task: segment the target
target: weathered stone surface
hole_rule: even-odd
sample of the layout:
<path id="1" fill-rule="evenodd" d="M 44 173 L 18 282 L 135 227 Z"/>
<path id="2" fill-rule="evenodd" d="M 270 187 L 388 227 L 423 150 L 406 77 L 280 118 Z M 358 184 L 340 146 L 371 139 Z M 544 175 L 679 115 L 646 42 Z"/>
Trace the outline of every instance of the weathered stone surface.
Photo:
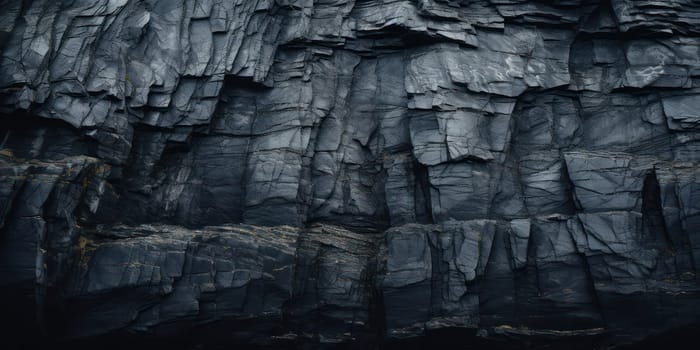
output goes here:
<path id="1" fill-rule="evenodd" d="M 82 344 L 153 341 L 185 348 L 241 345 L 267 348 L 471 346 L 602 348 L 638 343 L 666 332 L 692 333 L 700 324 L 700 111 L 700 7 L 695 0 L 642 1 L 618 0 L 177 0 L 17 1 L 0 1 L 0 254 L 0 317 L 16 345 Z"/>
<path id="2" fill-rule="evenodd" d="M 469 286 L 479 277 L 483 276 L 489 257 L 495 232 L 495 221 L 477 220 L 475 221 L 449 221 L 439 225 L 407 225 L 388 230 L 385 234 L 385 241 L 381 247 L 380 256 L 386 256 L 384 263 L 379 265 L 378 276 L 378 284 L 383 296 L 387 336 L 400 338 L 420 335 L 427 330 L 451 327 L 463 327 L 472 328 L 478 326 L 479 304 L 478 293 Z"/>

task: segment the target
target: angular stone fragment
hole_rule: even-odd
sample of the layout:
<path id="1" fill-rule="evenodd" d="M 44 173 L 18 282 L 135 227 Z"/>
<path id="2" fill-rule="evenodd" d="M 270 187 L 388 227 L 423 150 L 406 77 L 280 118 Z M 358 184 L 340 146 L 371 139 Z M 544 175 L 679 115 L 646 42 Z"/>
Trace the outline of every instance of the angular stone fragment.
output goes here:
<path id="1" fill-rule="evenodd" d="M 700 128 L 700 95 L 683 95 L 681 96 L 677 96 L 665 98 L 662 101 L 664 112 L 667 118 L 669 128 L 673 130 L 684 130 L 688 129 L 692 130 Z"/>
<path id="2" fill-rule="evenodd" d="M 574 193 L 578 208 L 587 211 L 618 210 L 633 210 L 641 206 L 641 194 L 644 177 L 648 174 L 649 165 L 634 166 L 637 161 L 627 154 L 570 152 L 564 154 L 568 175 L 574 187 Z"/>

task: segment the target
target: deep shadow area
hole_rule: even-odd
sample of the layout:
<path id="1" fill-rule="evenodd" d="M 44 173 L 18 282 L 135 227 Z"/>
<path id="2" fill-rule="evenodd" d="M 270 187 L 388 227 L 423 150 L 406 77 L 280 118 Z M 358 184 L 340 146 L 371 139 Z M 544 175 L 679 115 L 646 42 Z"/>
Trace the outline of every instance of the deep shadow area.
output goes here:
<path id="1" fill-rule="evenodd" d="M 478 336 L 476 331 L 461 329 L 442 329 L 444 330 L 428 332 L 424 337 L 399 340 L 365 341 L 341 344 L 322 344 L 315 341 L 283 340 L 273 341 L 265 345 L 255 345 L 233 342 L 209 342 L 214 339 L 189 339 L 183 336 L 159 337 L 129 334 L 125 334 L 78 340 L 40 340 L 30 344 L 12 345 L 8 348 L 13 350 L 46 349 L 50 348 L 84 350 L 100 349 L 109 350 L 145 350 L 158 349 L 181 350 L 212 350 L 235 349 L 249 350 L 316 349 L 330 349 L 353 350 L 357 349 L 400 350 L 470 349 L 477 350 L 518 350 L 522 349 L 577 350 L 609 349 L 605 337 L 598 336 L 590 337 L 572 337 L 564 339 L 551 339 L 536 337 L 519 337 L 495 339 Z M 666 348 L 679 349 L 695 349 L 694 342 L 696 335 L 700 330 L 700 323 L 649 337 L 638 344 L 615 347 L 621 350 L 653 350 Z"/>

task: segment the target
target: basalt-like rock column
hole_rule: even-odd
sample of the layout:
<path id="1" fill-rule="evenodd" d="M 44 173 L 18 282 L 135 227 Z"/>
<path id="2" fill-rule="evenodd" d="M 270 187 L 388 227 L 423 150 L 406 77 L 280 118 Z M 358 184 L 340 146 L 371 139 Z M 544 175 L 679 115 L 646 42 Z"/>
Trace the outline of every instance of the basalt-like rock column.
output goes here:
<path id="1" fill-rule="evenodd" d="M 405 347 L 438 341 L 445 345 L 601 347 L 639 343 L 652 336 L 700 327 L 700 33 L 700 3 L 695 0 L 637 1 L 619 0 L 0 0 L 0 306 L 8 340 L 18 344 L 125 340 L 160 341 L 181 346 L 240 345 L 266 347 Z"/>

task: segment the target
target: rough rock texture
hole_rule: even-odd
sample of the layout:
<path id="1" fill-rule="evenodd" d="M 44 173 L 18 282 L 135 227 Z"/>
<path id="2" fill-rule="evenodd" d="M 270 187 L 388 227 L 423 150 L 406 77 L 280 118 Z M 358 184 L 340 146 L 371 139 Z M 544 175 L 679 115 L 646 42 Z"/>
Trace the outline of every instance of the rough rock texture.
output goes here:
<path id="1" fill-rule="evenodd" d="M 602 348 L 643 342 L 654 336 L 692 334 L 700 325 L 700 4 L 695 0 L 71 0 L 1 0 L 0 7 L 0 317 L 11 342 L 16 344 L 110 342 L 125 340 L 171 342 L 170 347 L 245 345 L 263 347 L 393 347 L 448 346 Z"/>

